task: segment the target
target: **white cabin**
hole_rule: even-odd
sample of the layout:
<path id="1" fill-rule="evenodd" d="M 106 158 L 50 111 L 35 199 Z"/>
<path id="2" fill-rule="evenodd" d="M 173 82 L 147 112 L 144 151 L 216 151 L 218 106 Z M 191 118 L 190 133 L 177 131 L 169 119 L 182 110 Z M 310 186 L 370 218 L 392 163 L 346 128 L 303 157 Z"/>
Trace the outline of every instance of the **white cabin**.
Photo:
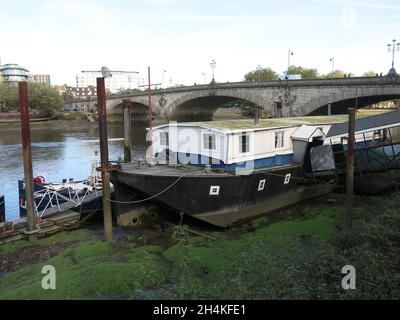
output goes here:
<path id="1" fill-rule="evenodd" d="M 323 138 L 329 130 L 332 124 L 344 122 L 349 118 L 345 115 L 336 116 L 316 116 L 288 118 L 261 119 L 256 126 L 253 120 L 235 120 L 200 122 L 171 123 L 155 127 L 152 131 L 153 151 L 153 157 L 160 162 L 166 161 L 194 165 L 210 165 L 214 167 L 222 167 L 232 171 L 238 166 L 242 166 L 251 163 L 252 167 L 259 168 L 294 163 L 302 163 L 308 144 L 318 140 L 317 145 L 324 144 Z"/>

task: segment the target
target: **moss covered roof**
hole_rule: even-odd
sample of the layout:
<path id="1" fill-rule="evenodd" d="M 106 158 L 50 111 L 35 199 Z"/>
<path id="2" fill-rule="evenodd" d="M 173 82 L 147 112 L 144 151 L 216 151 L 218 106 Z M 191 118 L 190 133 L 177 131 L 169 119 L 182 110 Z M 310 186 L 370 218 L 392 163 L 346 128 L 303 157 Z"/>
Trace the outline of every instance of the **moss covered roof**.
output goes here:
<path id="1" fill-rule="evenodd" d="M 348 121 L 348 115 L 334 115 L 330 116 L 314 116 L 298 117 L 276 118 L 260 119 L 257 129 L 267 129 L 298 126 L 303 125 L 327 125 L 336 123 L 340 123 Z M 254 130 L 255 128 L 253 119 L 241 119 L 239 120 L 236 119 L 232 120 L 209 121 L 199 122 L 191 122 L 187 124 L 225 131 L 246 130 Z M 378 114 L 387 111 L 377 110 L 361 110 L 363 109 L 357 111 L 356 117 L 360 118 Z"/>
<path id="2" fill-rule="evenodd" d="M 345 115 L 319 116 L 291 117 L 281 118 L 276 118 L 260 119 L 259 124 L 256 128 L 254 125 L 254 119 L 241 119 L 221 120 L 213 121 L 191 122 L 181 122 L 177 124 L 180 126 L 186 126 L 190 127 L 197 126 L 209 129 L 227 132 L 249 130 L 258 130 L 278 128 L 301 126 L 302 125 L 329 125 L 337 123 L 342 123 L 348 121 L 348 115 L 344 114 Z M 361 118 L 379 114 L 391 110 L 383 110 L 381 109 L 377 110 L 361 109 L 356 112 L 356 118 Z M 168 124 L 166 124 L 152 128 L 157 129 L 168 126 Z"/>

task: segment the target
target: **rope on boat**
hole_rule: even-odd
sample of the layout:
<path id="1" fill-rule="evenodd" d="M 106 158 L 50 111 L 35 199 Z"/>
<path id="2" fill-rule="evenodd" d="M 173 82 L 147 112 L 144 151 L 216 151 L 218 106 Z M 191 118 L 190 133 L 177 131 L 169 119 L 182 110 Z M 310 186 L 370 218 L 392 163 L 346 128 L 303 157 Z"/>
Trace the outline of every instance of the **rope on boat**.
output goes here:
<path id="1" fill-rule="evenodd" d="M 134 204 L 143 202 L 148 201 L 159 196 L 160 195 L 164 193 L 174 186 L 177 183 L 185 176 L 191 174 L 202 172 L 204 170 L 200 170 L 202 171 L 190 172 L 186 173 L 182 175 L 177 179 L 170 185 L 166 188 L 158 193 L 154 195 L 144 199 L 133 201 L 119 201 L 110 199 L 106 199 L 109 201 L 113 203 L 126 204 Z"/>
<path id="2" fill-rule="evenodd" d="M 202 172 L 205 170 L 199 170 L 201 171 L 189 172 L 182 175 L 170 185 L 168 187 L 156 194 L 147 198 L 133 201 L 120 201 L 109 199 L 106 200 L 109 201 L 113 203 L 122 204 L 133 204 L 145 202 L 155 198 L 164 193 L 174 186 L 177 183 L 185 176 L 191 174 Z M 310 182 L 315 180 L 307 178 L 302 178 L 293 176 L 291 179 L 306 181 Z M 287 176 L 282 174 L 264 173 L 266 175 L 277 176 L 285 178 Z"/>

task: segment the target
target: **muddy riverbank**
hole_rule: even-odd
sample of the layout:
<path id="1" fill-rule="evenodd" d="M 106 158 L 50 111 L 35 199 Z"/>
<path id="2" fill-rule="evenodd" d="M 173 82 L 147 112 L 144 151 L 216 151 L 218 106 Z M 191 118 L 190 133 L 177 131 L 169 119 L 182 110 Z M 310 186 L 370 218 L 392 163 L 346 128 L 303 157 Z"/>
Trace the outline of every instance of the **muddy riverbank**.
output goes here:
<path id="1" fill-rule="evenodd" d="M 0 246 L 0 260 L 4 264 L 0 269 L 0 299 L 265 299 L 399 299 L 400 285 L 398 274 L 400 251 L 400 203 L 398 194 L 378 197 L 356 197 L 353 215 L 353 230 L 347 230 L 344 225 L 345 207 L 345 194 L 333 194 L 306 202 L 281 211 L 277 217 L 263 216 L 244 225 L 229 230 L 201 227 L 188 220 L 166 228 L 160 224 L 141 230 L 126 230 L 115 228 L 113 244 L 102 242 L 102 225 L 92 226 L 73 231 L 67 231 L 33 242 L 22 241 Z M 40 285 L 43 275 L 41 271 L 44 265 L 53 265 L 57 273 L 57 290 L 43 290 Z M 353 265 L 357 273 L 357 290 L 344 290 L 341 285 L 343 276 L 341 270 L 344 265 Z M 203 235 L 189 233 L 188 228 L 198 231 Z"/>

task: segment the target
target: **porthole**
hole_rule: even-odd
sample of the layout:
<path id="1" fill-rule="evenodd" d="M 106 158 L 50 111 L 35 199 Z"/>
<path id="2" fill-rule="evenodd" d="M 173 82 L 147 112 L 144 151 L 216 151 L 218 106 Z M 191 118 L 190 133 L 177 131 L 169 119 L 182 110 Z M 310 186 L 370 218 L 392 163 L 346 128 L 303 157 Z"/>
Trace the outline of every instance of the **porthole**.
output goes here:
<path id="1" fill-rule="evenodd" d="M 258 190 L 259 191 L 263 191 L 265 188 L 266 179 L 263 179 L 259 181 Z"/>
<path id="2" fill-rule="evenodd" d="M 219 195 L 220 187 L 221 186 L 212 186 L 211 185 L 209 194 L 212 195 Z"/>

